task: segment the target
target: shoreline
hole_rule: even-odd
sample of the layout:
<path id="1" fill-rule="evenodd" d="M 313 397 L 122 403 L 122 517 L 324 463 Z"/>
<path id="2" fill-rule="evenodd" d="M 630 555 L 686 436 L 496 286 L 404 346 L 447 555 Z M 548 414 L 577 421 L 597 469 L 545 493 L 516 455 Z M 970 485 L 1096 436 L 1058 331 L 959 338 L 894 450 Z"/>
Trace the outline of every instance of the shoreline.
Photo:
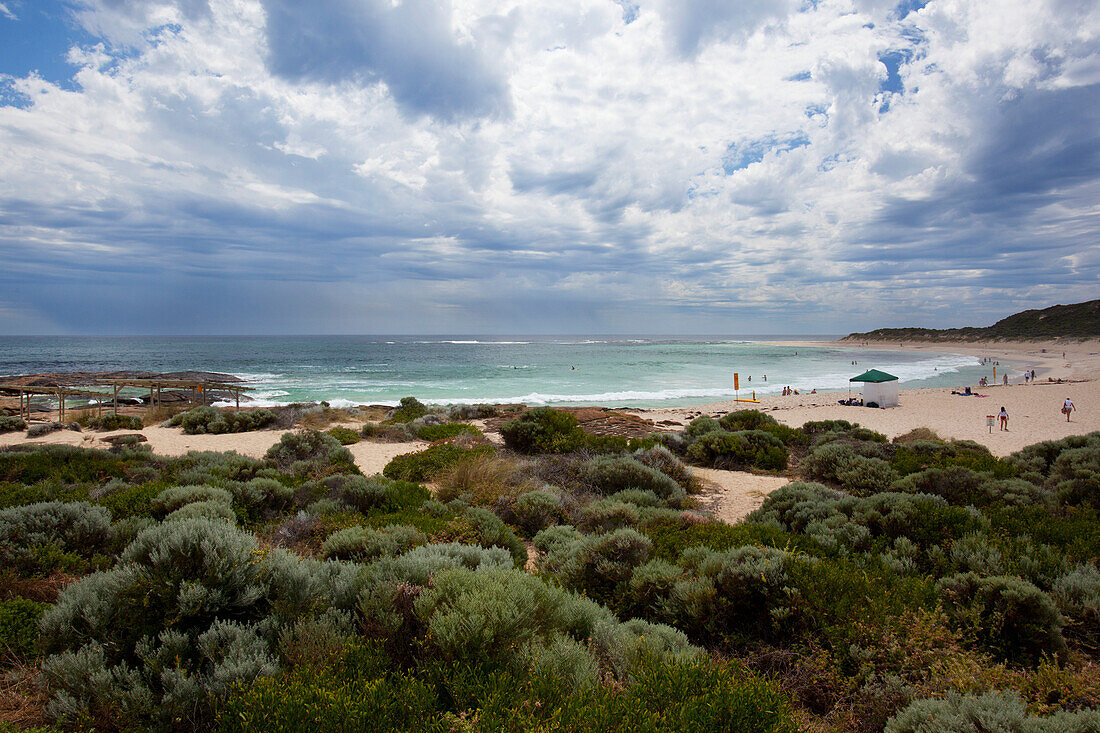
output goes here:
<path id="1" fill-rule="evenodd" d="M 664 420 L 683 424 L 700 415 L 716 416 L 739 409 L 759 409 L 786 425 L 797 427 L 811 420 L 846 419 L 882 433 L 891 439 L 920 427 L 932 429 L 945 438 L 972 440 L 987 446 L 1000 457 L 1032 444 L 1100 430 L 1100 341 L 1093 340 L 1062 344 L 1046 342 L 903 342 L 854 342 L 796 341 L 768 342 L 777 345 L 893 351 L 900 349 L 977 356 L 1035 368 L 1037 381 L 1025 385 L 1021 376 L 1011 376 L 1007 388 L 999 382 L 977 390 L 983 397 L 952 396 L 952 388 L 938 387 L 899 389 L 899 407 L 880 409 L 837 405 L 836 391 L 786 396 L 760 395 L 758 404 L 723 400 L 693 406 L 621 410 L 658 422 Z M 986 417 L 997 413 L 1003 405 L 1010 415 L 1008 432 L 987 428 Z M 1059 410 L 1067 395 L 1077 408 L 1068 423 Z"/>

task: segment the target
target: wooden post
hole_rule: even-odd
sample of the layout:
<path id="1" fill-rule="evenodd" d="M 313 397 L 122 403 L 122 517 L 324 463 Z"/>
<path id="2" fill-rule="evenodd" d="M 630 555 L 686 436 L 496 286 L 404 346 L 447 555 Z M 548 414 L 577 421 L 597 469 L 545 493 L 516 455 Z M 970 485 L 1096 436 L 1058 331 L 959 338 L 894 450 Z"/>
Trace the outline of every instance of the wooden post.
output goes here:
<path id="1" fill-rule="evenodd" d="M 115 384 L 114 388 L 113 401 L 113 410 L 114 414 L 118 415 L 118 398 L 119 386 Z"/>
<path id="2" fill-rule="evenodd" d="M 240 391 L 239 389 L 235 390 L 236 407 L 236 411 L 240 412 L 239 411 L 240 407 L 239 402 Z"/>
<path id="3" fill-rule="evenodd" d="M 65 407 L 64 398 L 64 392 L 63 388 L 58 388 L 59 408 L 59 422 L 64 422 L 64 411 Z"/>

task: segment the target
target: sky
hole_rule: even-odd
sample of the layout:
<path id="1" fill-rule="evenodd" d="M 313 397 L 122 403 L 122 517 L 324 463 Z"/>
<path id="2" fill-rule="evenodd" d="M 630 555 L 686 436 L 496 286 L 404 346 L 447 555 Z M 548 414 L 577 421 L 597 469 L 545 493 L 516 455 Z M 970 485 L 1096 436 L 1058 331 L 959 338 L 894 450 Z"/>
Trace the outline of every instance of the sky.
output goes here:
<path id="1" fill-rule="evenodd" d="M 1016 311 L 1100 296 L 1100 0 L 311 0 L 0 0 L 0 334 L 554 333 L 837 334 L 879 327 L 987 325 Z"/>

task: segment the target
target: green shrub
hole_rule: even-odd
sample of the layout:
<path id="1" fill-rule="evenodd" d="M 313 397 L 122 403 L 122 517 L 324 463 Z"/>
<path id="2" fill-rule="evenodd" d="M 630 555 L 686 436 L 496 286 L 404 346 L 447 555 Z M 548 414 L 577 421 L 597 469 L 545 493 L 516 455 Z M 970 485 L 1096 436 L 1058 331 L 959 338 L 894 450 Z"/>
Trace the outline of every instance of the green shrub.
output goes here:
<path id="1" fill-rule="evenodd" d="M 492 446 L 481 446 L 469 449 L 449 444 L 432 445 L 424 450 L 395 456 L 383 469 L 383 475 L 394 480 L 411 481 L 423 481 L 430 480 L 438 474 L 460 462 L 480 456 L 489 456 L 496 452 Z"/>
<path id="2" fill-rule="evenodd" d="M 884 733 L 923 733 L 928 730 L 940 733 L 1061 733 L 1088 733 L 1100 729 L 1100 712 L 1093 710 L 1074 712 L 1058 712 L 1048 717 L 1028 716 L 1026 704 L 1015 691 L 962 696 L 954 692 L 941 699 L 924 699 L 915 701 L 887 723 Z"/>
<path id="3" fill-rule="evenodd" d="M 1037 664 L 1044 655 L 1062 654 L 1066 648 L 1062 633 L 1063 619 L 1049 596 L 1030 583 L 1019 578 L 1005 576 L 979 577 L 972 572 L 943 578 L 937 584 L 937 590 L 951 619 L 964 630 L 973 634 L 978 642 L 1002 659 L 1032 665 Z"/>
<path id="4" fill-rule="evenodd" d="M 584 443 L 586 438 L 573 415 L 546 407 L 539 407 L 522 414 L 517 419 L 501 424 L 500 431 L 507 448 L 524 454 L 564 453 L 579 449 Z"/>
<path id="5" fill-rule="evenodd" d="M 359 432 L 349 428 L 337 426 L 330 429 L 325 432 L 339 441 L 341 445 L 347 446 L 359 442 L 360 436 Z"/>
<path id="6" fill-rule="evenodd" d="M 171 426 L 182 427 L 184 434 L 218 434 L 244 432 L 261 429 L 275 423 L 279 417 L 272 411 L 267 409 L 260 409 L 232 412 L 226 411 L 210 406 L 200 406 L 174 416 L 167 422 Z"/>
<path id="7" fill-rule="evenodd" d="M 1057 579 L 1052 586 L 1051 595 L 1057 606 L 1066 618 L 1066 633 L 1084 641 L 1094 649 L 1100 640 L 1100 573 L 1093 564 L 1083 564 Z"/>
<path id="8" fill-rule="evenodd" d="M 808 435 L 818 435 L 830 433 L 846 433 L 858 427 L 858 423 L 854 423 L 844 420 L 826 420 L 822 421 L 809 421 L 803 424 L 801 430 Z"/>
<path id="9" fill-rule="evenodd" d="M 300 668 L 277 676 L 263 677 L 234 689 L 218 707 L 218 730 L 229 733 L 263 730 L 271 733 L 307 731 L 375 731 L 379 733 L 444 733 L 451 729 L 439 716 L 436 689 L 431 685 L 402 674 L 385 675 L 380 662 L 367 666 L 357 659 L 356 648 L 352 646 L 335 666 Z"/>
<path id="10" fill-rule="evenodd" d="M 695 438 L 710 433 L 723 430 L 720 424 L 716 419 L 705 415 L 692 419 L 685 428 L 684 433 L 688 436 Z"/>
<path id="11" fill-rule="evenodd" d="M 897 479 L 897 475 L 887 462 L 878 458 L 869 458 L 861 456 L 854 456 L 847 464 L 837 470 L 837 480 L 845 490 L 857 495 L 865 495 L 887 491 L 893 482 Z"/>
<path id="12" fill-rule="evenodd" d="M 962 467 L 932 468 L 911 474 L 895 482 L 891 487 L 892 491 L 930 494 L 940 496 L 955 505 L 970 505 L 982 507 L 994 504 L 1005 504 L 1015 506 L 1042 506 L 1050 504 L 1050 495 L 1040 487 L 1018 478 L 998 479 L 988 473 L 978 473 Z"/>
<path id="13" fill-rule="evenodd" d="M 236 524 L 238 518 L 232 507 L 224 501 L 212 500 L 190 502 L 171 512 L 165 517 L 165 521 L 178 521 L 186 519 L 201 518 L 226 521 Z"/>
<path id="14" fill-rule="evenodd" d="M 676 567 L 661 560 L 639 567 L 630 578 L 628 596 L 634 612 L 674 626 L 687 632 L 691 638 L 708 643 L 741 643 L 760 638 L 776 638 L 792 630 L 794 603 L 787 570 L 790 558 L 785 552 L 769 548 L 742 547 L 720 552 L 703 547 L 685 550 Z"/>
<path id="15" fill-rule="evenodd" d="M 685 498 L 685 491 L 674 479 L 657 469 L 653 468 L 630 456 L 621 456 L 615 457 L 599 456 L 581 465 L 582 480 L 598 494 L 607 495 L 628 489 L 637 489 L 652 492 L 664 500 L 674 505 L 681 505 Z"/>
<path id="16" fill-rule="evenodd" d="M 589 532 L 605 532 L 622 528 L 632 528 L 639 523 L 639 511 L 636 505 L 613 499 L 601 499 L 584 507 L 582 511 L 581 528 Z"/>
<path id="17" fill-rule="evenodd" d="M 133 430 L 141 430 L 144 426 L 142 419 L 135 415 L 126 415 L 113 413 L 109 413 L 98 417 L 91 417 L 78 421 L 82 425 L 96 431 Z"/>
<path id="18" fill-rule="evenodd" d="M 751 409 L 747 409 L 728 413 L 718 420 L 722 429 L 731 432 L 736 432 L 746 430 L 759 430 L 767 426 L 780 424 L 775 418 L 760 411 Z"/>
<path id="19" fill-rule="evenodd" d="M 55 502 L 31 504 L 0 510 L 0 558 L 4 565 L 24 574 L 47 572 L 64 564 L 77 566 L 67 568 L 73 570 L 81 568 L 80 560 L 89 560 L 105 550 L 111 538 L 111 513 L 107 509 L 84 502 Z M 74 557 L 68 561 L 64 556 L 70 554 Z"/>
<path id="20" fill-rule="evenodd" d="M 696 490 L 697 483 L 689 467 L 684 464 L 675 454 L 663 445 L 656 445 L 650 448 L 635 451 L 633 455 L 634 459 L 645 465 L 655 469 L 676 481 L 685 492 L 690 493 Z"/>
<path id="21" fill-rule="evenodd" d="M 495 417 L 498 413 L 498 409 L 494 404 L 478 404 L 469 405 L 453 405 L 448 408 L 448 419 L 455 421 L 460 421 Z"/>
<path id="22" fill-rule="evenodd" d="M 21 418 L 14 416 L 0 415 L 0 434 L 8 432 L 21 431 L 26 429 L 26 424 Z"/>
<path id="23" fill-rule="evenodd" d="M 279 442 L 271 447 L 265 454 L 266 459 L 282 469 L 294 469 L 297 463 L 322 463 L 329 474 L 334 471 L 356 473 L 353 455 L 334 438 L 319 431 L 306 429 L 302 431 L 282 434 Z"/>
<path id="24" fill-rule="evenodd" d="M 635 568 L 647 561 L 652 553 L 652 544 L 648 538 L 629 528 L 623 528 L 601 535 L 585 535 L 566 527 L 553 527 L 539 533 L 534 539 L 535 546 L 545 554 L 539 561 L 540 571 L 555 579 L 565 587 L 606 601 L 613 598 L 620 584 L 628 580 Z"/>
<path id="25" fill-rule="evenodd" d="M 358 567 L 341 563 L 300 560 L 280 551 L 261 551 L 255 538 L 227 523 L 208 519 L 184 519 L 155 525 L 137 535 L 113 570 L 93 574 L 67 587 L 41 619 L 42 640 L 47 655 L 42 674 L 52 697 L 46 711 L 56 717 L 109 721 L 113 727 L 200 726 L 208 719 L 212 699 L 225 694 L 236 683 L 275 673 L 277 666 L 273 653 L 273 631 L 308 611 L 353 608 L 359 593 Z"/>
<path id="26" fill-rule="evenodd" d="M 527 536 L 531 536 L 548 527 L 560 523 L 564 518 L 562 499 L 561 495 L 549 490 L 537 490 L 521 494 L 509 508 L 509 514 L 504 518 L 525 532 Z"/>
<path id="27" fill-rule="evenodd" d="M 229 506 L 233 501 L 233 495 L 227 490 L 211 486 L 188 485 L 171 487 L 158 494 L 151 502 L 153 509 L 163 516 L 168 514 L 190 503 L 208 501 L 219 502 Z"/>
<path id="28" fill-rule="evenodd" d="M 703 434 L 696 438 L 687 450 L 687 454 L 690 459 L 701 464 L 725 469 L 746 468 L 755 468 L 765 470 L 782 470 L 787 467 L 788 453 L 781 440 L 770 434 L 759 430 L 751 430 L 732 433 L 720 430 Z"/>
<path id="29" fill-rule="evenodd" d="M 15 598 L 0 602 L 0 661 L 25 661 L 34 656 L 39 633 L 37 623 L 43 612 L 48 608 L 49 604 L 35 602 L 24 598 Z"/>
<path id="30" fill-rule="evenodd" d="M 61 430 L 65 427 L 59 422 L 52 422 L 48 423 L 39 423 L 28 426 L 26 438 L 34 438 L 41 437 Z"/>
<path id="31" fill-rule="evenodd" d="M 428 542 L 428 538 L 414 527 L 403 525 L 389 525 L 379 530 L 363 527 L 352 527 L 335 532 L 326 539 L 322 548 L 322 555 L 327 558 L 360 562 L 368 562 L 384 557 L 396 557 Z"/>
<path id="32" fill-rule="evenodd" d="M 508 550 L 512 557 L 515 564 L 521 567 L 527 562 L 527 550 L 510 527 L 494 514 L 488 510 L 480 507 L 467 507 L 463 512 L 460 518 L 460 524 L 469 528 L 471 535 L 461 530 L 461 539 L 469 539 L 474 543 L 486 548 L 498 547 Z"/>
<path id="33" fill-rule="evenodd" d="M 428 413 L 428 408 L 422 403 L 414 397 L 410 396 L 401 399 L 399 404 L 391 413 L 387 419 L 392 422 L 397 423 L 406 423 L 421 417 Z"/>
<path id="34" fill-rule="evenodd" d="M 457 423 L 446 423 L 435 425 L 426 425 L 417 427 L 417 435 L 420 439 L 432 442 L 440 440 L 452 438 L 460 435 L 466 434 L 478 436 L 482 435 L 481 431 L 474 426 L 469 424 L 455 422 Z"/>
<path id="35" fill-rule="evenodd" d="M 232 493 L 235 503 L 242 507 L 255 520 L 263 511 L 284 509 L 291 501 L 295 493 L 294 489 L 273 478 L 260 476 L 245 482 L 239 482 L 235 481 L 227 483 L 228 490 Z"/>

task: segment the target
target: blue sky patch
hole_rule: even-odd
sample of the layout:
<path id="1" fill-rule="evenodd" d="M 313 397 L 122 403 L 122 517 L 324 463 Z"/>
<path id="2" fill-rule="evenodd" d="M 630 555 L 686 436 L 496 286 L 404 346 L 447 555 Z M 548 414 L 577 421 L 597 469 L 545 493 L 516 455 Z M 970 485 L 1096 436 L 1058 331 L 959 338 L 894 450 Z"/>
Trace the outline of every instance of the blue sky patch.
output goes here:
<path id="1" fill-rule="evenodd" d="M 754 163 L 761 162 L 767 153 L 772 151 L 785 152 L 810 145 L 810 140 L 802 131 L 779 136 L 771 135 L 759 139 L 747 141 L 743 143 L 730 143 L 722 162 L 723 171 L 728 175 L 745 168 Z"/>
<path id="2" fill-rule="evenodd" d="M 6 0 L 4 4 L 14 18 L 0 12 L 0 73 L 20 78 L 35 72 L 45 80 L 68 89 L 75 89 L 72 79 L 75 69 L 66 59 L 70 47 L 95 44 L 96 40 L 80 28 L 73 20 L 71 6 L 55 0 L 24 0 L 17 2 Z"/>

